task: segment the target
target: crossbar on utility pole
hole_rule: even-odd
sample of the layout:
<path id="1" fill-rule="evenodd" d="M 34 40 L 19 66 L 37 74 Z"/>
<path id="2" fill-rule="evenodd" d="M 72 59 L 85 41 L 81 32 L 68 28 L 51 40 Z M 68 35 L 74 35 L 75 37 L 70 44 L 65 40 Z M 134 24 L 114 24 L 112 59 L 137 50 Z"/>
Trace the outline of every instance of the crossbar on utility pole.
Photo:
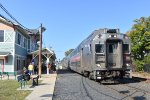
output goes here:
<path id="1" fill-rule="evenodd" d="M 39 32 L 40 34 L 40 40 L 39 53 L 39 67 L 38 74 L 41 79 L 41 69 L 42 61 L 41 63 L 42 59 L 42 54 L 41 56 L 42 52 L 42 24 L 41 24 Z"/>

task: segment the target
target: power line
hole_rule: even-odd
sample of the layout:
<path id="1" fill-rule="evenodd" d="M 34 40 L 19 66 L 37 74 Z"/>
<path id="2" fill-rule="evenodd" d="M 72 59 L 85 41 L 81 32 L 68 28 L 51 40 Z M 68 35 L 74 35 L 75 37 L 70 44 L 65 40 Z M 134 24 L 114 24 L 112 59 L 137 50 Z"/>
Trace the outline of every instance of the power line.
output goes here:
<path id="1" fill-rule="evenodd" d="M 54 51 L 57 52 L 66 52 L 64 51 Z"/>
<path id="2" fill-rule="evenodd" d="M 20 23 L 17 19 L 12 16 L 4 6 L 0 3 L 0 6 L 3 11 L 12 19 L 18 24 L 22 27 L 27 31 L 31 33 L 32 33 L 34 32 L 30 31 L 31 30 L 27 28 Z"/>
<path id="3" fill-rule="evenodd" d="M 10 17 L 21 26 L 25 28 L 22 24 L 17 21 L 8 11 L 9 10 L 5 10 L 7 9 L 0 3 L 0 8 L 1 6 L 2 10 L 4 10 L 7 15 L 8 13 L 9 17 Z"/>

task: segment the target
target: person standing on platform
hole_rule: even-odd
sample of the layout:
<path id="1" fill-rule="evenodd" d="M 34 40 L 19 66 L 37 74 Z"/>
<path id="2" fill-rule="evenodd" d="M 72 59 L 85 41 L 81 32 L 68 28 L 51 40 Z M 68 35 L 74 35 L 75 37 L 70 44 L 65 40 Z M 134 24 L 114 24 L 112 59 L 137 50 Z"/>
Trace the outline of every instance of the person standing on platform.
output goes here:
<path id="1" fill-rule="evenodd" d="M 35 74 L 34 69 L 35 69 L 34 65 L 35 67 L 34 59 L 32 59 L 31 62 L 33 66 L 33 69 L 32 74 Z"/>
<path id="2" fill-rule="evenodd" d="M 55 63 L 52 63 L 51 67 L 54 74 L 55 72 L 56 74 L 56 67 Z"/>
<path id="3" fill-rule="evenodd" d="M 49 72 L 51 72 L 51 64 L 49 62 L 48 65 Z"/>
<path id="4" fill-rule="evenodd" d="M 35 65 L 34 68 L 34 74 L 38 74 L 38 65 Z"/>
<path id="5" fill-rule="evenodd" d="M 28 67 L 29 73 L 31 76 L 33 73 L 33 66 L 31 62 Z"/>

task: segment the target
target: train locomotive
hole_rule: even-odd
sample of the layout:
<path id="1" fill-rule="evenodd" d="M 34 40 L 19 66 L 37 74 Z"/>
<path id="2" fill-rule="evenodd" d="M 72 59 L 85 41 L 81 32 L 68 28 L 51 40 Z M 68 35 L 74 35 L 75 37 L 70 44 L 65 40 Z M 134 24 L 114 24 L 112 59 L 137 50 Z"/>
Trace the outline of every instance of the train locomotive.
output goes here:
<path id="1" fill-rule="evenodd" d="M 130 39 L 124 34 L 122 32 L 121 34 L 119 29 L 110 29 L 106 28 L 102 29 L 96 30 L 91 34 L 84 40 L 78 45 L 78 47 L 73 50 L 65 59 L 67 66 L 72 70 L 79 73 L 89 77 L 90 79 L 99 80 L 103 80 L 111 78 L 111 79 L 118 78 L 130 77 L 131 79 L 131 71 L 132 73 L 131 66 L 131 47 Z"/>

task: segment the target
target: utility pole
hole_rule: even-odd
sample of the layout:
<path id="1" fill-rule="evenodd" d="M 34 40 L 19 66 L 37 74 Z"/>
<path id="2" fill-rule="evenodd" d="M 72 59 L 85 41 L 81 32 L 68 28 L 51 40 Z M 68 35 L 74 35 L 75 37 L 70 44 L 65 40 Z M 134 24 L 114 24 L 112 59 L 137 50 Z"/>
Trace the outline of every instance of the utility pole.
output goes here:
<path id="1" fill-rule="evenodd" d="M 39 51 L 39 69 L 38 74 L 41 79 L 41 69 L 42 65 L 41 67 L 42 63 L 41 60 L 42 62 L 42 54 L 41 56 L 42 52 L 42 24 L 41 24 L 39 32 L 40 36 L 40 40 Z"/>

